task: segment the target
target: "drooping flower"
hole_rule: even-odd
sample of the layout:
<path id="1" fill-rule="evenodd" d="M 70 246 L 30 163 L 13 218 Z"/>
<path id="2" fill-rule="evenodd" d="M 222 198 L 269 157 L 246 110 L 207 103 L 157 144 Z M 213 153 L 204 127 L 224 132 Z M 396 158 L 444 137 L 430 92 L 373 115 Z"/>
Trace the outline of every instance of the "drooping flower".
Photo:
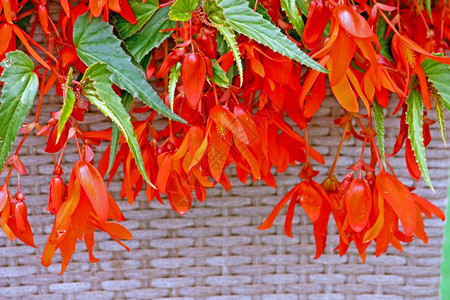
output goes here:
<path id="1" fill-rule="evenodd" d="M 93 256 L 94 236 L 94 232 L 95 228 L 99 229 L 106 232 L 115 240 L 128 250 L 128 248 L 118 239 L 131 239 L 132 235 L 126 228 L 121 225 L 107 221 L 109 219 L 113 219 L 119 221 L 125 220 L 119 208 L 107 191 L 100 174 L 95 167 L 89 163 L 80 160 L 76 162 L 72 171 L 70 178 L 66 197 L 55 214 L 55 222 L 43 253 L 41 262 L 45 266 L 49 266 L 53 256 L 57 249 L 60 249 L 62 258 L 61 274 L 64 272 L 75 249 L 77 239 L 84 240 L 88 250 L 90 261 L 93 262 L 99 261 Z"/>
<path id="2" fill-rule="evenodd" d="M 327 236 L 327 228 L 329 217 L 331 210 L 331 201 L 323 187 L 311 178 L 312 176 L 317 175 L 317 172 L 313 171 L 309 164 L 306 164 L 301 171 L 301 176 L 307 176 L 307 178 L 298 184 L 285 195 L 278 203 L 263 223 L 257 228 L 263 230 L 271 228 L 276 218 L 284 206 L 290 201 L 286 214 L 285 223 L 285 232 L 287 236 L 292 237 L 292 224 L 295 208 L 295 204 L 300 204 L 311 221 L 314 226 L 314 233 L 316 244 L 316 253 L 315 258 L 319 258 L 323 252 L 325 248 Z"/>
<path id="3" fill-rule="evenodd" d="M 32 231 L 28 219 L 27 207 L 24 201 L 25 197 L 21 191 L 17 192 L 13 198 L 5 184 L 0 187 L 0 203 L 1 223 L 1 227 L 7 237 L 12 241 L 16 238 L 20 239 L 21 241 L 30 246 L 35 247 Z"/>

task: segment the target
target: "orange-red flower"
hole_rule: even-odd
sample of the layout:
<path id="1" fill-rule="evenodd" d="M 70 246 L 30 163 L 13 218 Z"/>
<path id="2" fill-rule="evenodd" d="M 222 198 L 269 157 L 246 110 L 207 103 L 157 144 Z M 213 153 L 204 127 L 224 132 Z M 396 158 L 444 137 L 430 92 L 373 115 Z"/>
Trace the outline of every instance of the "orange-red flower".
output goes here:
<path id="1" fill-rule="evenodd" d="M 78 161 L 74 166 L 70 177 L 67 195 L 62 204 L 56 212 L 55 217 L 55 222 L 42 256 L 42 265 L 49 266 L 56 250 L 60 248 L 62 259 L 61 273 L 64 272 L 75 249 L 77 239 L 80 240 L 84 239 L 86 245 L 89 253 L 90 261 L 93 262 L 99 261 L 93 256 L 94 236 L 94 232 L 95 228 L 99 229 L 106 232 L 116 241 L 128 249 L 119 239 L 131 239 L 133 235 L 124 227 L 116 223 L 108 222 L 107 219 L 113 219 L 117 221 L 125 220 L 119 208 L 107 191 L 100 173 L 91 164 L 84 161 Z"/>
<path id="2" fill-rule="evenodd" d="M 325 248 L 327 235 L 327 229 L 328 221 L 331 210 L 331 200 L 322 186 L 313 180 L 310 177 L 299 183 L 284 196 L 278 203 L 263 223 L 257 228 L 263 230 L 271 228 L 276 218 L 284 206 L 290 201 L 286 214 L 285 223 L 285 232 L 287 236 L 292 237 L 292 224 L 295 208 L 295 204 L 299 203 L 301 205 L 311 221 L 314 225 L 314 233 L 316 244 L 316 258 L 320 257 Z M 306 165 L 301 172 L 307 173 L 309 168 L 312 171 L 309 165 Z"/>
<path id="3" fill-rule="evenodd" d="M 351 228 L 356 232 L 360 232 L 366 227 L 369 217 L 370 212 L 372 207 L 372 192 L 366 180 L 357 178 L 352 181 L 346 191 L 344 198 L 345 205 L 347 213 L 348 222 Z"/>
<path id="4" fill-rule="evenodd" d="M 17 237 L 26 244 L 30 246 L 35 247 L 33 236 L 30 225 L 28 221 L 27 207 L 24 201 L 26 197 L 20 191 L 12 198 L 6 185 L 2 185 L 0 188 L 0 201 L 1 223 L 1 227 L 7 237 L 12 241 Z"/>

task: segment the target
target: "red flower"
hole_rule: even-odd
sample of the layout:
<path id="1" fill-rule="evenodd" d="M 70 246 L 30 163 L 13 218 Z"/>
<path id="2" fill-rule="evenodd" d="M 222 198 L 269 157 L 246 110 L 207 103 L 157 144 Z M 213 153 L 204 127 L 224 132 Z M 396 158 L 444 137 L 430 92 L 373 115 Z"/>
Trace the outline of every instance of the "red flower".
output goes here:
<path id="1" fill-rule="evenodd" d="M 117 221 L 125 220 L 119 208 L 107 191 L 100 173 L 90 164 L 84 161 L 78 161 L 75 165 L 70 177 L 67 195 L 62 204 L 56 212 L 54 225 L 46 245 L 42 258 L 42 265 L 49 266 L 56 250 L 60 248 L 62 259 L 61 273 L 64 272 L 75 249 L 77 239 L 85 241 L 91 262 L 99 261 L 93 256 L 94 234 L 95 227 L 108 233 L 113 239 L 128 249 L 119 239 L 131 239 L 132 236 L 126 228 L 118 224 L 105 221 L 111 218 Z"/>
<path id="2" fill-rule="evenodd" d="M 310 178 L 308 178 L 298 184 L 285 195 L 274 208 L 266 219 L 257 229 L 263 230 L 271 228 L 276 218 L 282 209 L 287 203 L 290 200 L 285 219 L 285 232 L 287 236 L 292 237 L 292 222 L 296 203 L 299 203 L 303 208 L 313 224 L 314 224 L 314 233 L 316 244 L 316 253 L 315 258 L 319 258 L 325 249 L 327 234 L 327 229 L 328 221 L 331 210 L 331 201 L 323 187 L 319 184 Z M 309 172 L 304 169 L 308 169 L 312 170 L 308 164 L 302 170 L 300 174 Z"/>
<path id="3" fill-rule="evenodd" d="M 24 201 L 25 199 L 24 195 L 20 191 L 12 198 L 6 185 L 2 185 L 0 188 L 0 201 L 1 223 L 1 227 L 5 234 L 12 242 L 16 237 L 29 246 L 36 247 L 34 243 L 33 236 L 30 225 L 28 221 L 27 209 Z"/>
<path id="4" fill-rule="evenodd" d="M 347 212 L 347 216 L 350 227 L 356 232 L 361 232 L 365 228 L 368 221 L 372 205 L 372 192 L 366 180 L 364 179 L 354 179 L 350 184 L 345 194 L 344 199 Z"/>

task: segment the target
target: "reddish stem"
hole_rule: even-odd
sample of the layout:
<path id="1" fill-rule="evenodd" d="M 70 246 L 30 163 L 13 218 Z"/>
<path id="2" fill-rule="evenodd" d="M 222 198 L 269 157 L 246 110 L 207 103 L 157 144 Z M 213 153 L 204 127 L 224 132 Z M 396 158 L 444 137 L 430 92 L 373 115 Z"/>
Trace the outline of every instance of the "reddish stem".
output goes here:
<path id="1" fill-rule="evenodd" d="M 350 123 L 346 123 L 345 128 L 344 126 L 344 131 L 341 137 L 340 141 L 335 158 L 333 162 L 333 164 L 330 170 L 329 175 L 330 179 L 334 174 L 335 168 L 339 157 L 340 155 L 341 149 L 343 145 L 344 140 L 348 130 L 349 124 Z"/>

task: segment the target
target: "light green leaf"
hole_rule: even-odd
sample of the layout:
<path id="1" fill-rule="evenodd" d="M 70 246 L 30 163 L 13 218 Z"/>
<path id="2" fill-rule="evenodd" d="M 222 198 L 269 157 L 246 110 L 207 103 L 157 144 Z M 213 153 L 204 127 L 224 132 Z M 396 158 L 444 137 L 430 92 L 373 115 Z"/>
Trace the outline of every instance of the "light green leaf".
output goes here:
<path id="1" fill-rule="evenodd" d="M 381 159 L 384 166 L 386 169 L 385 151 L 385 147 L 384 118 L 384 114 L 383 107 L 381 107 L 375 100 L 374 102 L 374 109 L 373 107 L 374 116 L 376 127 L 378 143 L 379 143 L 380 153 Z"/>
<path id="2" fill-rule="evenodd" d="M 197 8 L 199 0 L 176 0 L 172 5 L 170 9 L 169 16 L 170 19 L 174 21 L 180 21 L 184 22 L 188 21 L 191 17 L 191 13 Z"/>
<path id="3" fill-rule="evenodd" d="M 242 87 L 243 81 L 243 67 L 237 42 L 236 43 L 235 35 L 232 28 L 228 22 L 224 15 L 224 10 L 218 5 L 216 0 L 204 0 L 204 9 L 212 23 L 217 29 L 221 34 L 232 51 L 238 70 L 240 77 L 240 84 Z"/>
<path id="4" fill-rule="evenodd" d="M 110 80 L 112 73 L 106 64 L 100 62 L 92 65 L 87 69 L 81 81 L 83 85 L 83 91 L 86 97 L 98 108 L 117 125 L 124 136 L 134 157 L 136 164 L 144 180 L 151 185 L 144 165 L 140 147 L 135 134 L 133 126 L 131 122 L 130 117 L 122 103 L 120 97 L 116 94 L 112 88 L 112 84 Z"/>
<path id="5" fill-rule="evenodd" d="M 229 80 L 228 80 L 226 72 L 217 64 L 214 64 L 214 60 L 213 63 L 212 69 L 213 73 L 213 76 L 212 81 L 217 85 L 221 87 L 226 88 L 229 86 Z"/>
<path id="6" fill-rule="evenodd" d="M 407 105 L 406 122 L 409 126 L 408 127 L 408 136 L 411 141 L 412 150 L 414 151 L 414 154 L 420 170 L 425 181 L 433 192 L 434 192 L 429 173 L 426 160 L 423 133 L 423 101 L 419 92 L 415 89 L 411 89 L 411 91 L 406 101 Z"/>
<path id="7" fill-rule="evenodd" d="M 445 146 L 446 146 L 446 139 L 445 124 L 445 120 L 444 116 L 442 99 L 440 95 L 434 95 L 433 97 L 435 101 L 436 113 L 437 119 L 439 126 L 441 134 L 442 139 Z"/>
<path id="8" fill-rule="evenodd" d="M 309 3 L 311 1 L 305 0 L 295 0 L 296 4 L 300 9 L 303 15 L 307 16 L 308 15 Z"/>
<path id="9" fill-rule="evenodd" d="M 181 73 L 181 64 L 182 63 L 178 62 L 172 68 L 170 71 L 169 79 L 169 83 L 168 87 L 169 93 L 170 107 L 173 112 L 175 88 Z"/>
<path id="10" fill-rule="evenodd" d="M 422 63 L 422 67 L 426 76 L 428 77 L 428 81 L 432 83 L 434 88 L 436 89 L 438 93 L 442 98 L 442 102 L 444 106 L 447 110 L 450 110 L 450 66 L 427 58 Z"/>
<path id="11" fill-rule="evenodd" d="M 144 3 L 140 0 L 129 0 L 128 2 L 135 16 L 137 21 L 135 25 L 130 23 L 118 14 L 114 14 L 114 18 L 116 19 L 115 25 L 121 37 L 125 39 L 129 37 L 141 29 L 144 24 L 151 18 L 156 11 L 159 5 L 158 0 L 148 0 Z"/>
<path id="12" fill-rule="evenodd" d="M 432 22 L 431 6 L 431 0 L 425 0 L 425 5 L 429 16 Z"/>
<path id="13" fill-rule="evenodd" d="M 112 125 L 111 143 L 110 146 L 110 153 L 109 164 L 107 172 L 108 173 L 110 172 L 115 160 L 118 151 L 118 147 L 120 138 L 120 133 L 119 128 L 114 122 Z M 121 100 L 121 102 L 127 112 L 128 111 L 130 110 L 133 99 L 133 97 L 128 93 L 124 91 L 122 91 Z"/>
<path id="14" fill-rule="evenodd" d="M 102 18 L 93 18 L 89 21 L 91 14 L 87 13 L 78 18 L 74 26 L 73 40 L 79 57 L 86 65 L 90 66 L 98 62 L 102 62 L 108 65 L 108 68 L 112 71 L 110 80 L 116 85 L 132 94 L 135 97 L 140 99 L 146 104 L 158 112 L 174 120 L 185 123 L 185 121 L 171 111 L 162 101 L 147 81 L 143 70 L 133 64 L 131 57 L 127 55 L 121 47 L 121 42 L 112 34 L 112 26 L 102 21 Z"/>
<path id="15" fill-rule="evenodd" d="M 289 20 L 292 24 L 294 28 L 300 36 L 302 36 L 305 24 L 304 23 L 302 19 L 295 0 L 281 0 L 281 4 L 282 8 L 286 13 L 289 18 Z"/>
<path id="16" fill-rule="evenodd" d="M 10 152 L 15 139 L 17 135 L 32 107 L 38 88 L 39 83 L 37 75 L 34 72 L 34 65 L 30 58 L 22 52 L 17 50 L 17 51 L 6 53 L 6 58 L 0 63 L 4 69 L 0 77 L 0 81 L 4 83 L 0 100 L 0 169 L 2 168 Z"/>
<path id="17" fill-rule="evenodd" d="M 175 27 L 175 22 L 168 19 L 168 14 L 170 7 L 165 7 L 156 11 L 156 12 L 147 24 L 143 27 L 141 31 L 133 35 L 125 40 L 125 45 L 126 44 L 131 54 L 140 62 L 149 52 L 155 48 L 160 46 L 165 39 L 170 36 L 171 32 L 170 31 L 164 32 L 159 32 L 162 30 Z"/>
<path id="18" fill-rule="evenodd" d="M 219 6 L 223 8 L 225 16 L 232 29 L 270 48 L 274 51 L 286 56 L 303 64 L 304 65 L 328 74 L 327 70 L 299 49 L 296 44 L 291 41 L 273 24 L 269 21 L 264 19 L 260 14 L 256 13 L 248 6 L 248 2 L 244 0 L 217 0 Z"/>
<path id="19" fill-rule="evenodd" d="M 74 105 L 75 101 L 75 95 L 73 91 L 70 87 L 73 77 L 73 70 L 71 67 L 68 72 L 67 79 L 63 89 L 64 104 L 63 105 L 60 117 L 58 126 L 57 139 L 58 140 L 73 110 Z"/>

